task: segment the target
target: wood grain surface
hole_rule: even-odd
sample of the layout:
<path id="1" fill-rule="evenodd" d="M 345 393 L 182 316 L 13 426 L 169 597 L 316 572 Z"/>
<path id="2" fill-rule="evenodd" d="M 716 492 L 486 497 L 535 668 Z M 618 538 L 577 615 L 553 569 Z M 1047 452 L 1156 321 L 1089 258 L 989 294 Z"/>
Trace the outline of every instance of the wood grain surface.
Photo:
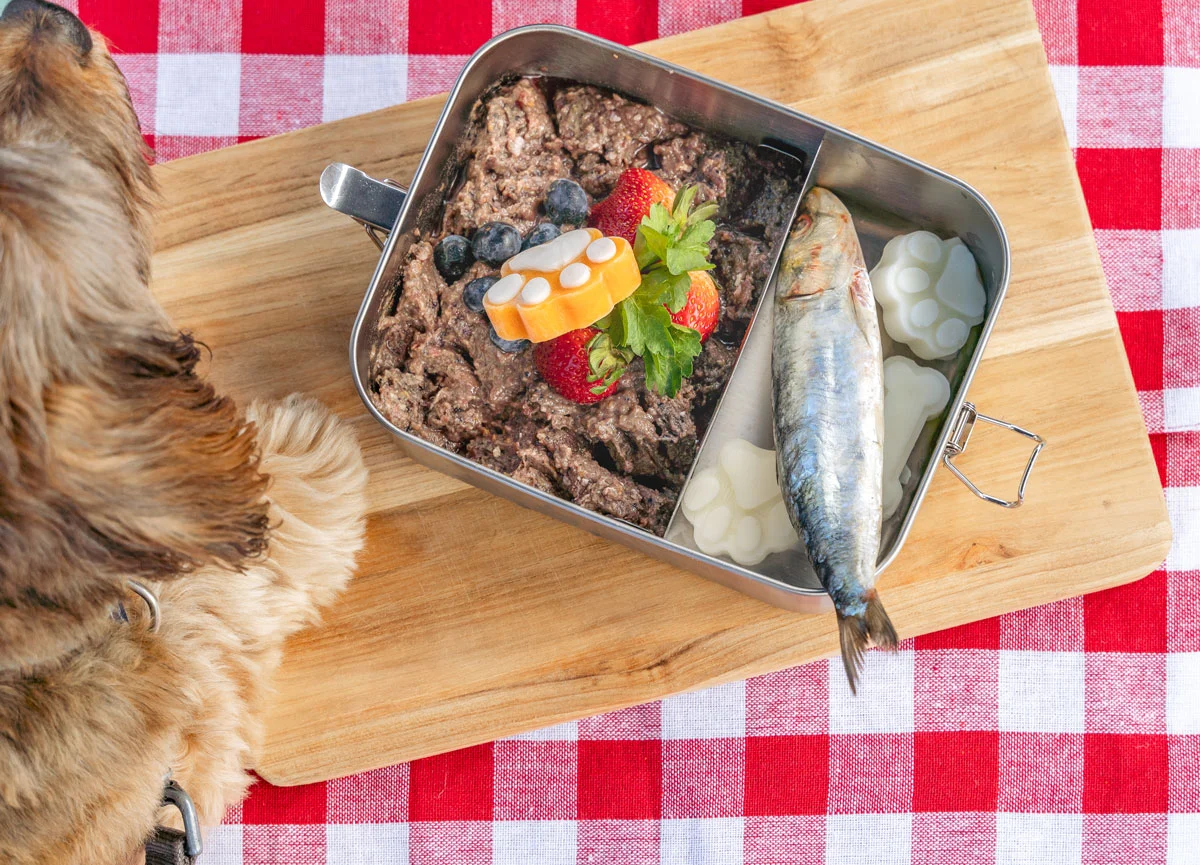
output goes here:
<path id="1" fill-rule="evenodd" d="M 351 773 L 819 658 L 836 652 L 834 618 L 780 611 L 414 465 L 361 407 L 348 374 L 348 333 L 378 256 L 359 227 L 320 205 L 316 180 L 326 163 L 339 160 L 404 182 L 411 176 L 442 104 L 435 98 L 159 166 L 165 201 L 158 233 L 154 288 L 179 324 L 193 329 L 214 348 L 210 375 L 238 398 L 313 393 L 354 423 L 371 467 L 369 539 L 358 578 L 321 627 L 299 635 L 288 645 L 257 771 L 274 783 L 293 784 Z M 1029 0 L 817 0 L 805 4 L 648 44 L 647 51 L 831 121 L 957 175 L 981 190 L 998 211 L 1012 240 L 1012 284 L 970 396 L 980 409 L 1039 431 L 1050 442 L 1032 477 L 1026 507 L 1007 512 L 977 500 L 946 471 L 939 471 L 902 555 L 881 579 L 884 598 L 900 634 L 909 636 L 1126 582 L 1151 572 L 1168 552 L 1170 533 L 1163 498 Z M 1027 452 L 1020 438 L 981 427 L 962 463 L 980 485 L 1012 490 Z"/>

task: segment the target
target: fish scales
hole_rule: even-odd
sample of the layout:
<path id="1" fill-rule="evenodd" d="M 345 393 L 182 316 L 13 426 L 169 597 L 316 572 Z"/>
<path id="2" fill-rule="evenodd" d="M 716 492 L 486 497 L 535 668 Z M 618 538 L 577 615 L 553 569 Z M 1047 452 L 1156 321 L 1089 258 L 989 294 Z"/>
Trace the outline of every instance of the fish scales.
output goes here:
<path id="1" fill-rule="evenodd" d="M 772 375 L 778 473 L 789 515 L 808 551 L 817 574 L 837 609 L 842 656 L 851 688 L 855 689 L 864 649 L 871 643 L 894 647 L 897 636 L 874 589 L 882 520 L 882 470 L 883 394 L 882 353 L 876 307 L 861 250 L 849 212 L 833 193 L 816 187 L 806 195 L 783 252 L 775 292 Z"/>

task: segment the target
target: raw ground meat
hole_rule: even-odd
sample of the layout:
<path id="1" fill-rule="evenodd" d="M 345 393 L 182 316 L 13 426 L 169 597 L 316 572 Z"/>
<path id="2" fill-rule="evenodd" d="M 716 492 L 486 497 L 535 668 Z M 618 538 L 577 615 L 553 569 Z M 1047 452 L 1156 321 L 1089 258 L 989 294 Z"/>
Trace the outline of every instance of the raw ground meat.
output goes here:
<path id="1" fill-rule="evenodd" d="M 747 321 L 752 317 L 759 289 L 770 263 L 771 247 L 763 240 L 729 229 L 719 229 L 714 237 L 715 243 L 711 259 L 715 267 L 715 279 L 724 290 L 725 315 L 732 320 Z"/>
<path id="2" fill-rule="evenodd" d="M 698 133 L 651 107 L 594 87 L 523 79 L 494 91 L 479 107 L 480 124 L 468 146 L 461 184 L 448 198 L 440 231 L 417 235 L 407 253 L 388 314 L 381 316 L 373 355 L 371 399 L 381 413 L 399 427 L 547 493 L 662 535 L 717 401 L 733 367 L 742 336 L 766 278 L 773 244 L 785 228 L 801 180 L 758 158 L 748 145 Z M 596 199 L 608 193 L 622 170 L 633 165 L 654 167 L 671 185 L 698 184 L 701 196 L 720 204 L 712 255 L 723 308 L 721 323 L 695 362 L 694 374 L 672 399 L 646 389 L 640 359 L 633 362 L 613 395 L 589 407 L 565 400 L 537 375 L 530 351 L 504 353 L 491 342 L 487 317 L 466 308 L 461 295 L 468 281 L 498 271 L 478 261 L 454 284 L 446 284 L 433 263 L 433 245 L 450 232 L 468 236 L 479 224 L 496 219 L 509 222 L 524 232 L 541 219 L 546 188 L 557 177 L 573 177 Z"/>
<path id="3" fill-rule="evenodd" d="M 487 102 L 484 123 L 477 133 L 468 163 L 464 182 L 448 203 L 443 223 L 443 233 L 468 234 L 481 224 L 493 220 L 509 222 L 525 233 L 537 220 L 538 208 L 551 181 L 571 174 L 571 161 L 562 153 L 563 143 L 556 132 L 545 95 L 531 79 L 522 79 L 504 93 Z"/>
<path id="4" fill-rule="evenodd" d="M 620 475 L 604 467 L 592 457 L 584 440 L 574 433 L 566 430 L 545 429 L 538 433 L 538 440 L 545 446 L 551 457 L 561 486 L 568 498 L 584 508 L 630 522 L 660 533 L 664 530 L 674 505 L 675 497 L 638 483 L 631 478 Z"/>
<path id="5" fill-rule="evenodd" d="M 589 86 L 565 86 L 557 92 L 554 99 L 557 125 L 563 146 L 576 161 L 576 172 L 579 182 L 589 194 L 601 198 L 611 190 L 623 170 L 634 165 L 644 165 L 650 144 L 687 134 L 687 127 L 669 118 L 653 106 L 633 102 L 620 95 Z"/>
<path id="6" fill-rule="evenodd" d="M 756 194 L 747 201 L 738 221 L 740 229 L 745 232 L 762 236 L 772 245 L 783 238 L 790 226 L 791 216 L 796 199 L 796 189 L 789 179 L 778 173 L 769 173 L 763 179 L 763 183 Z"/>

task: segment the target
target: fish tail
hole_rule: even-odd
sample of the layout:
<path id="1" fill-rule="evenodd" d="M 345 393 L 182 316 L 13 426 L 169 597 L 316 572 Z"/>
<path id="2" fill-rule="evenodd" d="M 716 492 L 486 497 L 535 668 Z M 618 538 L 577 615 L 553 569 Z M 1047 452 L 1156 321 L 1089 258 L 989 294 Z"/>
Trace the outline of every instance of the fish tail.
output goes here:
<path id="1" fill-rule="evenodd" d="M 854 616 L 845 615 L 838 611 L 839 636 L 843 662 L 851 692 L 855 694 L 858 676 L 862 668 L 864 651 L 871 644 L 888 649 L 895 649 L 898 642 L 897 634 L 875 590 L 867 595 L 865 612 Z"/>

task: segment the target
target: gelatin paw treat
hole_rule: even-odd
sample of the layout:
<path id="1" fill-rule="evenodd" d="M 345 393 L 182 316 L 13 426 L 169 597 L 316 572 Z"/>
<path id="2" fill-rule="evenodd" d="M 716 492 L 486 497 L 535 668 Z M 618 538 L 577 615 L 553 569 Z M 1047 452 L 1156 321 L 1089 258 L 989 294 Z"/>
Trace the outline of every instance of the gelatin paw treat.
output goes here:
<path id="1" fill-rule="evenodd" d="M 484 308 L 497 334 L 504 340 L 528 339 L 535 343 L 543 342 L 591 324 L 609 313 L 614 306 L 638 289 L 642 277 L 631 245 L 621 237 L 605 237 L 598 229 L 586 228 L 571 231 L 512 256 L 501 266 L 501 277 L 487 291 L 483 299 Z"/>
<path id="2" fill-rule="evenodd" d="M 883 324 L 891 339 L 905 344 L 919 357 L 926 360 L 949 357 L 965 345 L 972 327 L 984 321 L 986 295 L 974 257 L 959 237 L 942 240 L 929 231 L 917 231 L 891 239 L 885 247 L 881 259 L 869 275 L 876 298 L 883 310 Z"/>
<path id="3" fill-rule="evenodd" d="M 742 566 L 756 565 L 772 553 L 784 551 L 796 545 L 799 539 L 790 521 L 777 480 L 775 451 L 760 449 L 744 439 L 732 439 L 721 448 L 716 465 L 699 472 L 690 480 L 683 494 L 681 507 L 684 514 L 692 524 L 697 547 L 706 554 L 727 556 Z"/>
<path id="4" fill-rule="evenodd" d="M 908 357 L 893 356 L 883 362 L 883 371 L 885 395 L 884 402 L 883 478 L 882 497 L 883 511 L 885 518 L 895 513 L 902 498 L 902 475 L 909 457 L 926 422 L 944 410 L 951 396 L 950 385 L 945 376 L 938 371 L 920 366 Z"/>

